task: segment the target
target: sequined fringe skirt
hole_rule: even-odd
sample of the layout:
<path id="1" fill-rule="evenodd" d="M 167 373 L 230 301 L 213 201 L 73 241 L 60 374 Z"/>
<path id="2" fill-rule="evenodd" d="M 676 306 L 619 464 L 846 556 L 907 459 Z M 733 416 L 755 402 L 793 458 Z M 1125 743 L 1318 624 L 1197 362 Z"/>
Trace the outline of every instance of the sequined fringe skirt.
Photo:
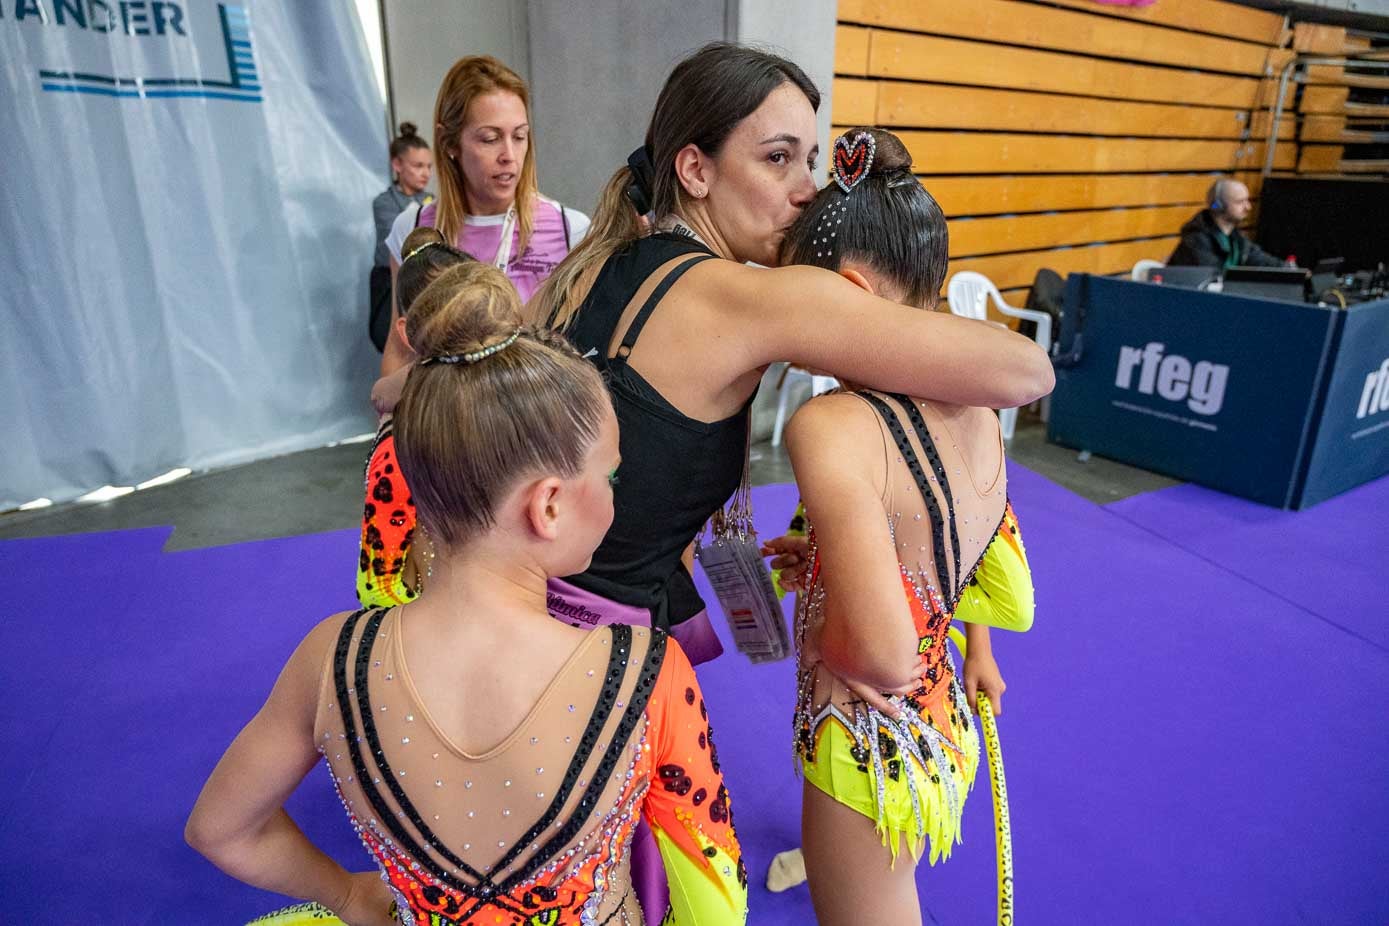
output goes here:
<path id="1" fill-rule="evenodd" d="M 801 769 L 806 780 L 842 804 L 873 820 L 883 843 L 896 860 L 904 844 L 918 862 L 928 841 L 930 864 L 949 857 L 952 846 L 961 841 L 961 823 L 964 801 L 973 784 L 979 758 L 979 740 L 973 721 L 964 710 L 962 695 L 947 702 L 948 717 L 940 718 L 934 726 L 911 710 L 901 722 L 894 722 L 872 709 L 859 709 L 853 718 L 832 705 L 825 707 L 812 724 L 813 750 L 801 756 Z"/>

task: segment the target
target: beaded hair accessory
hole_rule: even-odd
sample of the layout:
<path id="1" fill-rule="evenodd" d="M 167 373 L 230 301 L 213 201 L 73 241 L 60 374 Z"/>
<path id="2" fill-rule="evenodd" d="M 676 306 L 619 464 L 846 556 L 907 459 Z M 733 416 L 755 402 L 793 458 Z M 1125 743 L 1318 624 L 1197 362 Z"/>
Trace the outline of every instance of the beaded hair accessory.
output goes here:
<path id="1" fill-rule="evenodd" d="M 869 175 L 876 152 L 876 144 L 872 134 L 865 132 L 859 132 L 851 140 L 841 136 L 835 139 L 833 161 L 833 178 L 846 195 L 852 192 L 855 186 Z"/>
<path id="2" fill-rule="evenodd" d="M 814 232 L 811 244 L 820 248 L 815 255 L 822 258 L 833 254 L 833 244 L 847 208 L 847 199 L 857 185 L 869 176 L 876 151 L 876 143 L 871 133 L 859 132 L 851 140 L 841 136 L 835 139 L 831 177 L 845 195 L 824 210 Z"/>
<path id="3" fill-rule="evenodd" d="M 515 343 L 523 331 L 518 328 L 506 339 L 479 350 L 461 354 L 444 355 L 428 357 L 421 360 L 420 365 L 427 365 L 433 363 L 458 364 L 458 363 L 469 364 L 478 362 L 503 350 Z"/>
<path id="4" fill-rule="evenodd" d="M 403 264 L 422 252 L 432 247 L 444 246 L 444 242 L 430 241 L 414 249 L 403 257 L 400 264 Z"/>

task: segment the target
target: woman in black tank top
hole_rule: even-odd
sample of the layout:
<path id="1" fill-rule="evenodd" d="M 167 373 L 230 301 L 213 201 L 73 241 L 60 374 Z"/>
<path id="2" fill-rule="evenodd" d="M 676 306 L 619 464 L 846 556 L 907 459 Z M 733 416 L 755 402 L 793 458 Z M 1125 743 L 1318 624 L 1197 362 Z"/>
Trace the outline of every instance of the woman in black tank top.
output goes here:
<path id="1" fill-rule="evenodd" d="M 674 629 L 693 649 L 696 662 L 717 655 L 717 639 L 708 629 L 703 603 L 680 556 L 712 512 L 730 497 L 739 484 L 748 434 L 748 401 L 728 417 L 707 423 L 684 415 L 627 361 L 663 296 L 691 267 L 716 258 L 706 247 L 685 236 L 663 233 L 639 240 L 609 260 L 567 334 L 581 353 L 589 354 L 608 380 L 619 422 L 623 467 L 615 493 L 615 522 L 621 520 L 622 529 L 608 534 L 586 572 L 567 581 L 584 591 L 649 610 L 654 626 Z M 624 308 L 649 276 L 674 261 L 623 333 L 615 354 L 607 356 Z M 698 625 L 685 626 L 698 617 Z"/>
<path id="2" fill-rule="evenodd" d="M 563 330 L 609 377 L 621 427 L 622 459 L 614 523 L 588 570 L 552 590 L 558 610 L 592 623 L 607 602 L 630 617 L 670 628 L 697 660 L 706 650 L 690 637 L 712 637 L 704 617 L 702 634 L 683 627 L 704 611 L 681 556 L 707 519 L 736 489 L 744 464 L 751 402 L 768 363 L 791 359 L 871 387 L 967 404 L 1007 408 L 1028 403 L 1049 392 L 1054 381 L 1049 361 L 1037 345 L 1013 332 L 948 315 L 917 312 L 866 293 L 831 272 L 809 267 L 774 268 L 783 234 L 815 194 L 817 88 L 794 63 L 765 52 L 722 42 L 704 47 L 676 66 L 658 98 L 645 143 L 608 183 L 588 235 L 531 301 L 529 312 Z M 639 216 L 654 215 L 657 233 L 644 236 Z"/>
<path id="3" fill-rule="evenodd" d="M 531 318 L 563 330 L 609 377 L 620 427 L 621 455 L 613 523 L 587 571 L 549 584 L 551 612 L 574 623 L 636 622 L 668 627 L 695 663 L 716 656 L 720 649 L 682 556 L 705 521 L 734 493 L 746 456 L 749 407 L 768 364 L 791 359 L 869 387 L 971 405 L 1014 408 L 1049 393 L 1054 381 L 1049 360 L 1028 338 L 983 323 L 912 310 L 865 292 L 832 272 L 811 267 L 774 268 L 785 231 L 815 196 L 817 89 L 795 63 L 755 49 L 715 42 L 675 66 L 658 99 L 644 144 L 606 185 L 588 234 L 536 294 L 528 308 Z M 633 880 L 649 921 L 659 922 L 664 909 L 655 844 L 639 834 L 633 857 Z"/>

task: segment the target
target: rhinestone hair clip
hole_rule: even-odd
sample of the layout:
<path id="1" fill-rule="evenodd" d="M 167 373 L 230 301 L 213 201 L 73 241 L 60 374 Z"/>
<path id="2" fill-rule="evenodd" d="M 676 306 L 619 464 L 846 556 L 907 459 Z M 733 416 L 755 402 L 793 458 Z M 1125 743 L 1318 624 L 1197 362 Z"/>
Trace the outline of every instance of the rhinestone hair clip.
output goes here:
<path id="1" fill-rule="evenodd" d="M 876 151 L 876 141 L 870 132 L 859 132 L 850 140 L 841 136 L 835 139 L 833 156 L 834 180 L 847 196 L 855 187 L 870 174 Z"/>
<path id="2" fill-rule="evenodd" d="M 851 140 L 841 136 L 835 140 L 831 177 L 843 192 L 843 196 L 823 212 L 814 232 L 811 244 L 817 247 L 816 256 L 822 258 L 833 254 L 834 241 L 847 209 L 847 199 L 857 185 L 869 176 L 876 153 L 876 141 L 870 133 L 860 131 Z"/>
<path id="3" fill-rule="evenodd" d="M 476 351 L 460 354 L 444 355 L 428 357 L 420 361 L 421 366 L 434 363 L 456 364 L 460 363 L 467 364 L 476 363 L 505 349 L 517 341 L 523 331 L 518 328 L 508 337 L 502 341 Z"/>

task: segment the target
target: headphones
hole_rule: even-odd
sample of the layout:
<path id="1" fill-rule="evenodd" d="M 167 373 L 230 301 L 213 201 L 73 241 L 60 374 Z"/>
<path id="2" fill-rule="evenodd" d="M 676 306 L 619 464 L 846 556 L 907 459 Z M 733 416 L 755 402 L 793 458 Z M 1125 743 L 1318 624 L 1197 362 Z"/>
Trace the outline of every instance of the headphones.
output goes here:
<path id="1" fill-rule="evenodd" d="M 1220 193 L 1221 186 L 1224 180 L 1223 179 L 1215 181 L 1212 186 L 1209 202 L 1209 208 L 1216 212 L 1223 212 L 1225 208 L 1225 204 L 1221 198 Z"/>

